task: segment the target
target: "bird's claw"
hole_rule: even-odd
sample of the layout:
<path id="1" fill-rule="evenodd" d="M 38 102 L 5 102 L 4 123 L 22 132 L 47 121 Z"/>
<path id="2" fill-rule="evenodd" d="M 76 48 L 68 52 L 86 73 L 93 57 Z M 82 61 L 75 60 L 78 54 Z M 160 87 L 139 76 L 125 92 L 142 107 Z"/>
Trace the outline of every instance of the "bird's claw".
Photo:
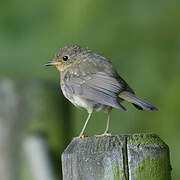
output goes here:
<path id="1" fill-rule="evenodd" d="M 98 136 L 100 137 L 101 136 L 112 136 L 112 134 L 107 132 L 104 132 L 104 133 L 100 135 L 95 135 Z"/>
<path id="2" fill-rule="evenodd" d="M 85 135 L 81 134 L 79 136 L 80 139 L 84 138 L 84 136 Z"/>
<path id="3" fill-rule="evenodd" d="M 102 135 L 107 136 L 112 136 L 112 134 L 107 132 L 106 132 Z"/>

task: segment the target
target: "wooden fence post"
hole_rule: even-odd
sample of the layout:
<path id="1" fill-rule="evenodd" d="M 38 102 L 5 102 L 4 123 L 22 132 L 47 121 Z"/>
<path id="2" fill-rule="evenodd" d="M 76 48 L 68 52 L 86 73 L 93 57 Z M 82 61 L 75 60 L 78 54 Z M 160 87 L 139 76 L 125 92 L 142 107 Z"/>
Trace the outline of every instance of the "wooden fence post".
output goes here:
<path id="1" fill-rule="evenodd" d="M 171 180 L 171 169 L 169 157 L 169 148 L 157 135 L 153 134 L 134 134 L 132 135 L 119 135 L 103 137 L 99 136 L 88 137 L 82 139 L 78 138 L 74 138 L 68 146 L 62 155 L 62 160 L 63 180 Z"/>

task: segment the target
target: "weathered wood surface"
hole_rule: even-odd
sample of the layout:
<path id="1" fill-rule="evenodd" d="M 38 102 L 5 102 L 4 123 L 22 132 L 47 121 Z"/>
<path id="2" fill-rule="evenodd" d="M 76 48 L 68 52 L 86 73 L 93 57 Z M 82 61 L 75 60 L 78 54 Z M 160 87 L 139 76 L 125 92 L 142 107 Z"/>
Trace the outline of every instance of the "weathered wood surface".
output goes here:
<path id="1" fill-rule="evenodd" d="M 135 134 L 133 135 L 121 135 L 102 137 L 97 136 L 84 138 L 82 139 L 78 138 L 74 138 L 62 155 L 63 180 L 171 180 L 171 169 L 169 157 L 169 151 L 168 147 L 157 135 L 153 134 Z"/>

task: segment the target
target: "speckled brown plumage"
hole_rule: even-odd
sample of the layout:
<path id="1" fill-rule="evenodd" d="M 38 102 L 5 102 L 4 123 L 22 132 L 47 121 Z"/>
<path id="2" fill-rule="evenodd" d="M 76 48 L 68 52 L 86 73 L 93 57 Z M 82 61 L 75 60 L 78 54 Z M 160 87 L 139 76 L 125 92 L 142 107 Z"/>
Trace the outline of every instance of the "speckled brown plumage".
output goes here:
<path id="1" fill-rule="evenodd" d="M 108 135 L 110 112 L 112 108 L 116 108 L 125 111 L 126 109 L 122 106 L 121 101 L 125 100 L 133 104 L 137 108 L 143 110 L 158 110 L 147 102 L 137 97 L 134 92 L 129 86 L 118 74 L 115 68 L 109 60 L 104 57 L 97 54 L 93 52 L 86 47 L 74 45 L 75 46 L 66 46 L 58 51 L 57 52 L 52 62 L 46 64 L 47 66 L 52 65 L 56 66 L 60 72 L 61 76 L 61 88 L 64 96 L 76 106 L 83 107 L 88 111 L 89 115 L 83 128 L 81 132 L 80 137 L 82 137 L 87 123 L 93 111 L 99 111 L 101 110 L 108 111 L 108 117 L 107 126 L 104 135 Z"/>

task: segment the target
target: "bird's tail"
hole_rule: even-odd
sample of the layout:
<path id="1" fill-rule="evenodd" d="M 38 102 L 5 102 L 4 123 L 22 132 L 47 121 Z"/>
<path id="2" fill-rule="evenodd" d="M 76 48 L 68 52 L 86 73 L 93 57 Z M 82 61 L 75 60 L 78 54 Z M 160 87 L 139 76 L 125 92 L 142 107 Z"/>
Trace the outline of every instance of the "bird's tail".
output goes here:
<path id="1" fill-rule="evenodd" d="M 143 100 L 136 96 L 134 96 L 136 95 L 132 93 L 127 91 L 124 91 L 120 93 L 119 96 L 121 98 L 133 104 L 137 109 L 144 110 L 148 110 L 157 111 L 158 109 L 147 102 Z"/>

